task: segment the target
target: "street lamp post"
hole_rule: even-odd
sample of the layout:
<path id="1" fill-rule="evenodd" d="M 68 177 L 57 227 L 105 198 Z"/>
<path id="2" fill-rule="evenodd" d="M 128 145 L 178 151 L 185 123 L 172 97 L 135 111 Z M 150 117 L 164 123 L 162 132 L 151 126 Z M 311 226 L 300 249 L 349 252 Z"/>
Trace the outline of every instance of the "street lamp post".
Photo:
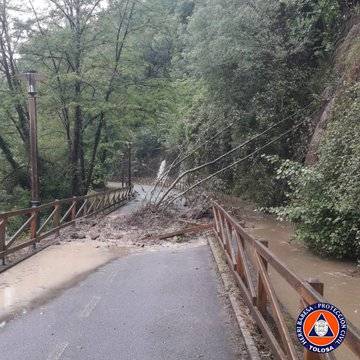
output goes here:
<path id="1" fill-rule="evenodd" d="M 128 144 L 128 186 L 131 187 L 132 185 L 132 152 L 132 144 L 130 141 Z"/>
<path id="2" fill-rule="evenodd" d="M 37 134 L 37 93 L 36 84 L 41 78 L 37 72 L 31 70 L 21 74 L 21 78 L 27 82 L 28 102 L 29 123 L 30 137 L 30 153 L 31 175 L 31 206 L 36 207 L 40 205 L 39 187 L 38 164 L 38 157 Z"/>
<path id="3" fill-rule="evenodd" d="M 124 187 L 125 187 L 125 156 L 122 152 L 121 157 L 121 186 Z"/>
<path id="4" fill-rule="evenodd" d="M 126 185 L 130 187 L 132 186 L 132 142 L 128 141 L 122 141 L 121 143 L 125 145 L 127 150 L 123 149 L 122 151 L 121 158 L 120 166 L 121 164 L 121 183 L 123 188 Z M 126 181 L 126 177 L 127 175 L 127 179 Z"/>

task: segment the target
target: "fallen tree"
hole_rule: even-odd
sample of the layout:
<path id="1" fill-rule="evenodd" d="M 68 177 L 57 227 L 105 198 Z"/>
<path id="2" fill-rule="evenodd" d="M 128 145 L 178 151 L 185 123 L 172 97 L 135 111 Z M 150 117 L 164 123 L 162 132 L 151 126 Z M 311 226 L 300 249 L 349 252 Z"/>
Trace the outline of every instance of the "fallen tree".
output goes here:
<path id="1" fill-rule="evenodd" d="M 257 154 L 262 150 L 281 139 L 295 130 L 309 120 L 306 118 L 300 122 L 278 136 L 269 141 L 265 144 L 259 147 L 255 150 L 249 154 L 235 161 L 221 169 L 215 172 L 203 179 L 190 186 L 189 188 L 170 198 L 168 200 L 165 204 L 165 208 L 171 203 L 185 195 L 195 188 L 204 183 L 215 177 L 221 173 L 227 170 L 252 157 Z M 235 151 L 249 144 L 253 141 L 259 138 L 277 126 L 281 123 L 285 121 L 285 118 L 283 120 L 271 126 L 267 129 L 248 140 L 239 145 L 230 151 L 209 162 L 203 164 L 193 168 L 185 171 L 177 177 L 167 190 L 162 196 L 156 205 L 158 207 L 163 204 L 170 193 L 175 187 L 179 182 L 179 181 L 187 175 L 198 171 L 210 165 L 214 164 L 230 155 Z"/>

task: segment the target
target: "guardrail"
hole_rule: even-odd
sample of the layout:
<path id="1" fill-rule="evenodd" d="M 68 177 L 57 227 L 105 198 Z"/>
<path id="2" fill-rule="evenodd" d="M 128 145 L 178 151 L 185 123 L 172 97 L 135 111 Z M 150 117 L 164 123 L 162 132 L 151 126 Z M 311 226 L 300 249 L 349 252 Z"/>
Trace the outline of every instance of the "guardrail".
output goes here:
<path id="1" fill-rule="evenodd" d="M 263 334 L 267 339 L 276 358 L 283 360 L 296 360 L 300 359 L 298 352 L 295 347 L 291 333 L 286 323 L 284 312 L 278 299 L 268 271 L 269 266 L 279 274 L 298 294 L 301 308 L 319 302 L 327 302 L 323 297 L 323 284 L 318 282 L 306 282 L 289 269 L 268 248 L 266 242 L 258 241 L 246 232 L 241 225 L 218 204 L 213 202 L 213 212 L 215 221 L 214 231 L 225 252 L 228 263 L 252 315 Z M 344 343 L 355 355 L 360 356 L 360 331 L 347 320 L 348 330 Z M 332 353 L 325 355 L 310 352 L 305 349 L 302 358 L 306 360 L 334 359 Z"/>
<path id="2" fill-rule="evenodd" d="M 54 234 L 58 236 L 61 229 L 73 224 L 79 219 L 85 218 L 111 208 L 116 207 L 130 199 L 133 191 L 131 187 L 125 187 L 118 189 L 110 190 L 89 195 L 59 200 L 33 208 L 17 210 L 4 213 L 0 213 L 0 257 L 4 266 L 6 263 L 6 256 L 29 246 L 35 247 L 38 242 L 47 237 Z"/>

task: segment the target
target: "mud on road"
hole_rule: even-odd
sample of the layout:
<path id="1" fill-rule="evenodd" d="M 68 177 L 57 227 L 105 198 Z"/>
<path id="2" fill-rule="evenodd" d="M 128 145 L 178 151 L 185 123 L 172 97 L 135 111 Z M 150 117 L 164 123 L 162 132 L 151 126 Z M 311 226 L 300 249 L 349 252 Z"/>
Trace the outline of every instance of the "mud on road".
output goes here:
<path id="1" fill-rule="evenodd" d="M 135 252 L 151 250 L 155 250 L 160 247 L 177 247 L 204 244 L 206 240 L 200 237 L 193 237 L 188 235 L 176 236 L 166 240 L 159 240 L 157 236 L 166 232 L 177 230 L 188 226 L 192 221 L 186 219 L 186 211 L 180 212 L 176 209 L 166 212 L 157 213 L 144 209 L 140 206 L 136 206 L 133 212 L 129 211 L 126 207 L 118 210 L 104 217 L 92 218 L 78 221 L 75 226 L 63 230 L 60 236 L 53 245 L 0 274 L 0 327 L 4 325 L 7 320 L 19 314 L 28 312 L 32 308 L 48 301 L 66 289 L 75 285 L 89 274 L 107 263 Z M 129 206 L 134 208 L 134 203 Z"/>

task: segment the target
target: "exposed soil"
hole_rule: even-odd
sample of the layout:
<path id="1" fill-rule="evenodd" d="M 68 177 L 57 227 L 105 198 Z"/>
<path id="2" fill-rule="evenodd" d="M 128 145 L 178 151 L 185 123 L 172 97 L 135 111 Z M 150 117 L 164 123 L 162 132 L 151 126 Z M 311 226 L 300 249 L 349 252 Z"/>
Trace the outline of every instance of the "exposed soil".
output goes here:
<path id="1" fill-rule="evenodd" d="M 54 245 L 36 254 L 29 259 L 8 270 L 0 275 L 0 328 L 8 318 L 20 312 L 26 312 L 30 308 L 47 301 L 65 289 L 74 285 L 88 274 L 103 265 L 119 257 L 124 256 L 131 252 L 143 250 L 143 248 L 156 250 L 158 246 L 170 246 L 174 247 L 183 246 L 195 246 L 207 243 L 203 236 L 182 235 L 174 236 L 168 239 L 159 240 L 158 236 L 191 226 L 201 221 L 190 220 L 192 215 L 191 210 L 174 208 L 167 211 L 155 212 L 151 208 L 135 203 L 135 211 L 130 211 L 134 206 L 133 202 L 126 208 L 122 208 L 106 216 L 81 219 L 74 226 L 61 230 L 61 235 L 56 238 L 52 236 L 42 241 L 38 247 L 50 244 Z M 20 258 L 32 253 L 32 248 L 30 247 L 18 252 L 7 259 L 8 264 L 15 263 Z M 203 219 L 200 223 L 206 223 L 208 219 Z"/>
<path id="2" fill-rule="evenodd" d="M 50 247 L 35 255 L 28 260 L 21 263 L 5 272 L 0 275 L 0 323 L 6 320 L 20 311 L 25 312 L 30 308 L 44 302 L 53 297 L 59 292 L 75 284 L 90 272 L 114 259 L 127 254 L 130 250 L 124 247 L 112 248 L 110 249 L 103 244 L 95 241 L 90 244 L 74 241 L 70 243 L 65 243 Z"/>
<path id="3" fill-rule="evenodd" d="M 191 234 L 178 235 L 167 239 L 160 240 L 159 235 L 187 228 L 196 224 L 204 224 L 208 222 L 207 218 L 192 220 L 190 210 L 180 210 L 177 208 L 165 211 L 155 211 L 148 207 L 143 207 L 132 213 L 127 215 L 113 213 L 115 214 L 103 218 L 99 218 L 84 220 L 79 220 L 75 227 L 68 229 L 61 234 L 59 242 L 70 242 L 74 240 L 83 242 L 96 241 L 105 244 L 110 247 L 115 246 L 131 246 L 144 247 L 158 245 L 165 243 L 176 243 L 185 242 L 192 238 Z"/>

